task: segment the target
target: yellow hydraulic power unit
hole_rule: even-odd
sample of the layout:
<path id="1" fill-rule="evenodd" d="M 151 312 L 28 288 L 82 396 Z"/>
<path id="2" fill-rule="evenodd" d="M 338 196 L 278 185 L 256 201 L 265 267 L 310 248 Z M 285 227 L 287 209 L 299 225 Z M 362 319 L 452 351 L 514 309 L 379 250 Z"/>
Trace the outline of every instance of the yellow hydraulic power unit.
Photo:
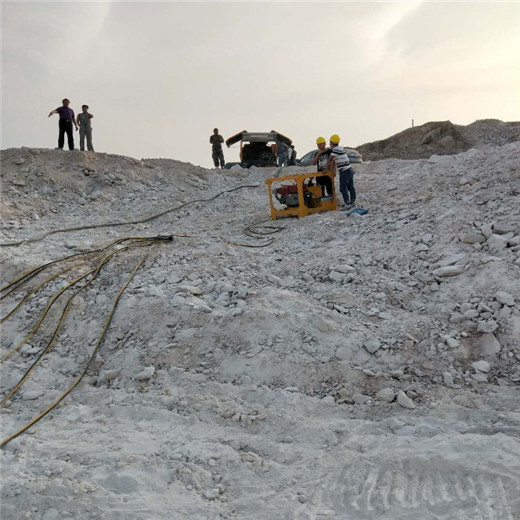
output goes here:
<path id="1" fill-rule="evenodd" d="M 275 219 L 287 216 L 292 216 L 303 217 L 317 212 L 333 210 L 337 210 L 337 203 L 334 182 L 335 173 L 331 171 L 323 172 L 306 173 L 266 179 L 268 190 L 271 213 L 271 218 Z M 322 197 L 322 190 L 320 186 L 312 185 L 308 185 L 310 180 L 323 176 L 330 177 L 332 188 L 332 196 Z M 273 196 L 282 208 L 275 207 Z"/>

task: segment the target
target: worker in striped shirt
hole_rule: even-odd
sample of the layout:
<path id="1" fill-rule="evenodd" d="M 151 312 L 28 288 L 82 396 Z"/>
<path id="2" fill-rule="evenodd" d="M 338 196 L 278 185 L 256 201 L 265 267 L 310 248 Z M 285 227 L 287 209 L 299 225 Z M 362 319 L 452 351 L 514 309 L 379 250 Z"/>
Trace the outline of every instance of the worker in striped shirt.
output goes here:
<path id="1" fill-rule="evenodd" d="M 330 145 L 331 153 L 326 166 L 326 170 L 334 170 L 335 167 L 339 174 L 339 179 L 340 183 L 339 190 L 341 192 L 345 205 L 340 210 L 348 209 L 350 207 L 355 207 L 356 193 L 354 185 L 354 172 L 352 168 L 346 151 L 339 145 L 340 139 L 339 135 L 335 134 L 330 137 Z"/>

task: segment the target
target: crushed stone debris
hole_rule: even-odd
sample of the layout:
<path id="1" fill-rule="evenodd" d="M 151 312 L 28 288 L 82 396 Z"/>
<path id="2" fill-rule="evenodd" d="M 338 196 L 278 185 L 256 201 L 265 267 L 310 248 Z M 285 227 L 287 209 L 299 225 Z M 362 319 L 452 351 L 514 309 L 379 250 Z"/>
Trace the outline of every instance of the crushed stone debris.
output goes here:
<path id="1" fill-rule="evenodd" d="M 169 159 L 137 159 L 114 155 L 23 148 L 2 150 L 1 243 L 29 238 L 53 229 L 134 219 L 244 184 L 259 185 L 223 195 L 208 203 L 197 203 L 134 226 L 106 227 L 55 235 L 16 247 L 2 247 L 2 287 L 24 271 L 75 253 L 83 253 L 125 236 L 179 235 L 157 246 L 122 296 L 101 348 L 81 384 L 50 414 L 5 446 L 1 454 L 2 518 L 70 518 L 239 519 L 320 518 L 362 520 L 370 518 L 515 518 L 519 511 L 520 444 L 520 141 L 509 139 L 512 128 L 488 122 L 475 123 L 471 134 L 450 126 L 422 138 L 426 144 L 442 138 L 448 148 L 462 135 L 465 151 L 444 157 L 438 150 L 423 158 L 391 158 L 354 165 L 358 204 L 370 213 L 354 219 L 343 212 L 329 212 L 298 219 L 270 221 L 265 180 L 275 169 L 211 170 Z M 85 366 L 115 295 L 135 261 L 132 256 L 106 266 L 94 284 L 76 297 L 56 344 L 2 411 L 1 438 L 6 438 L 54 401 Z M 58 279 L 30 297 L 2 327 L 2 356 L 22 339 L 62 283 Z M 32 365 L 54 329 L 46 325 L 17 353 L 0 365 L 0 388 L 4 396 Z M 267 247 L 247 248 L 232 243 L 253 243 L 245 228 L 260 221 L 284 228 Z M 2 317 L 23 300 L 21 290 L 2 300 Z M 60 319 L 57 307 L 48 319 Z M 287 173 L 306 171 L 292 166 Z"/>

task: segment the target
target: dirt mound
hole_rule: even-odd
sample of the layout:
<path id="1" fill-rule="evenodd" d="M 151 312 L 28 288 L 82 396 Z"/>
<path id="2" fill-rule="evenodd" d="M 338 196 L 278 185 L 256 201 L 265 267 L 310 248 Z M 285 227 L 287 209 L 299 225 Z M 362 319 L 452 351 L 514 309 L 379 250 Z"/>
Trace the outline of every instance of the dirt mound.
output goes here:
<path id="1" fill-rule="evenodd" d="M 432 155 L 446 155 L 457 154 L 472 148 L 478 148 L 487 144 L 501 145 L 514 141 L 520 140 L 520 122 L 507 123 L 497 120 L 488 119 L 475 122 L 466 126 L 453 124 L 449 121 L 430 122 L 420 126 L 409 128 L 386 139 L 362 145 L 356 148 L 363 156 L 365 160 L 379 160 L 387 158 L 414 159 L 428 158 Z"/>
<path id="2" fill-rule="evenodd" d="M 520 141 L 520 122 L 505 122 L 495 119 L 482 119 L 465 126 L 461 125 L 455 125 L 460 133 L 476 148 L 489 144 L 499 146 L 516 141 Z"/>
<path id="3" fill-rule="evenodd" d="M 170 159 L 137 159 L 113 154 L 60 151 L 34 148 L 13 149 L 2 150 L 2 195 L 0 206 L 5 229 L 18 230 L 21 226 L 36 230 L 46 225 L 48 219 L 54 219 L 56 214 L 63 214 L 69 224 L 74 223 L 74 214 L 89 208 L 104 208 L 101 212 L 93 211 L 90 221 L 100 218 L 129 218 L 138 214 L 142 205 L 136 203 L 146 195 L 159 205 L 167 205 L 183 199 L 185 193 L 202 190 L 207 187 L 210 171 L 200 167 Z M 169 186 L 168 194 L 164 188 L 165 184 Z M 129 208 L 129 203 L 135 203 L 134 208 Z"/>

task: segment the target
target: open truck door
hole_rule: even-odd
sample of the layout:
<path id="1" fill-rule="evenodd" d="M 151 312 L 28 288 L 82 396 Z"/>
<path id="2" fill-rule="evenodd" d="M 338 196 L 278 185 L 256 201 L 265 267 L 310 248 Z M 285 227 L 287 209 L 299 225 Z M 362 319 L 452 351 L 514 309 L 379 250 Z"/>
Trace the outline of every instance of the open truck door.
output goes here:
<path id="1" fill-rule="evenodd" d="M 248 131 L 244 130 L 230 137 L 225 141 L 226 145 L 228 148 L 240 141 L 242 140 L 242 135 Z"/>

